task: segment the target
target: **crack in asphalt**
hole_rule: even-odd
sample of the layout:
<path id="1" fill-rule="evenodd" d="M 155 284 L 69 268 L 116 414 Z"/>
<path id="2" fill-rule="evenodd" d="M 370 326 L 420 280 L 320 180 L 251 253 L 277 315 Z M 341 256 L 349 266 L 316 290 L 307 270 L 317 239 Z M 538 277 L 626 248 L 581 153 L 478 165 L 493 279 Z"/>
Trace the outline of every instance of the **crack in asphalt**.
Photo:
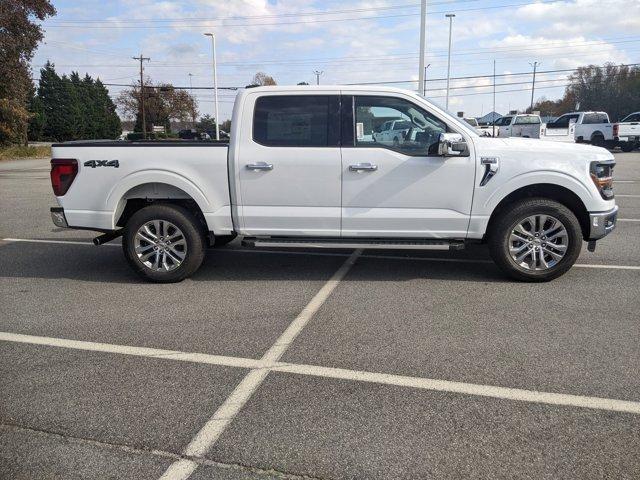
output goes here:
<path id="1" fill-rule="evenodd" d="M 158 457 L 170 459 L 174 461 L 182 459 L 190 460 L 202 466 L 209 466 L 267 476 L 280 478 L 286 480 L 328 480 L 324 478 L 313 476 L 288 473 L 274 469 L 265 469 L 237 463 L 226 463 L 217 461 L 202 457 L 188 456 L 162 450 L 142 447 L 138 447 L 86 438 L 73 436 L 50 430 L 35 428 L 16 424 L 6 423 L 0 423 L 0 430 L 22 431 L 56 439 L 88 445 L 100 448 L 107 448 L 132 454 L 143 455 L 150 455 Z"/>

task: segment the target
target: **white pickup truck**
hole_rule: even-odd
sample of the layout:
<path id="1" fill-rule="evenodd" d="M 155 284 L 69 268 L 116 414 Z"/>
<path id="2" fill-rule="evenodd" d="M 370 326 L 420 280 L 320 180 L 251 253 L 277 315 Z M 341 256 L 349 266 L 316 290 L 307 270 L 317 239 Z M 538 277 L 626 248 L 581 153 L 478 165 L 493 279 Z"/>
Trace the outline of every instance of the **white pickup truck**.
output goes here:
<path id="1" fill-rule="evenodd" d="M 468 243 L 486 242 L 496 264 L 515 280 L 546 281 L 562 275 L 575 263 L 585 239 L 593 250 L 596 241 L 615 229 L 617 211 L 612 188 L 613 157 L 609 151 L 591 146 L 480 137 L 473 128 L 414 93 L 397 89 L 330 86 L 308 87 L 262 87 L 242 90 L 235 100 L 230 143 L 175 141 L 98 141 L 55 144 L 52 149 L 52 184 L 59 206 L 50 210 L 56 226 L 101 231 L 94 241 L 98 245 L 121 236 L 125 257 L 134 270 L 146 279 L 158 282 L 177 282 L 197 271 L 209 246 L 219 246 L 239 235 L 251 247 L 413 249 L 460 249 Z M 380 119 L 393 117 L 409 121 L 411 133 L 399 145 L 380 144 L 371 137 Z"/>
<path id="2" fill-rule="evenodd" d="M 555 121 L 546 123 L 546 128 L 541 138 L 547 140 L 551 140 L 565 142 L 590 143 L 596 146 L 613 148 L 616 144 L 614 136 L 614 126 L 610 121 L 607 112 L 599 112 L 587 111 L 585 112 L 574 112 L 565 114 L 559 117 Z"/>
<path id="3" fill-rule="evenodd" d="M 636 148 L 640 148 L 640 112 L 634 112 L 625 117 L 625 118 L 616 124 L 614 124 L 614 139 L 624 152 L 630 152 Z"/>
<path id="4" fill-rule="evenodd" d="M 517 114 L 501 117 L 496 123 L 497 128 L 495 136 L 503 138 L 510 137 L 535 138 L 540 138 L 544 133 L 544 129 L 545 127 L 539 115 L 529 114 Z"/>

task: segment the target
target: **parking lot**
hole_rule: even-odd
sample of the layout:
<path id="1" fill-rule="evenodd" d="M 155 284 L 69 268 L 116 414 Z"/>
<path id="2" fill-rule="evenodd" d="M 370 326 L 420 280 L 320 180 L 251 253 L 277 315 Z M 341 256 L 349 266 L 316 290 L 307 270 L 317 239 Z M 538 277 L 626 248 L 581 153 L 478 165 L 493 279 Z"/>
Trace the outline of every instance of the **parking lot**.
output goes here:
<path id="1" fill-rule="evenodd" d="M 48 208 L 54 205 L 46 159 L 0 162 L 0 285 L 0 478 L 181 478 L 204 479 L 595 478 L 640 479 L 640 153 L 616 153 L 616 195 L 620 210 L 618 229 L 589 254 L 585 245 L 578 265 L 561 278 L 546 284 L 517 283 L 504 279 L 481 246 L 457 252 L 246 250 L 236 241 L 227 248 L 211 250 L 197 275 L 179 284 L 157 285 L 141 282 L 127 267 L 117 240 L 101 247 L 91 245 L 92 232 L 61 230 L 52 225 Z"/>

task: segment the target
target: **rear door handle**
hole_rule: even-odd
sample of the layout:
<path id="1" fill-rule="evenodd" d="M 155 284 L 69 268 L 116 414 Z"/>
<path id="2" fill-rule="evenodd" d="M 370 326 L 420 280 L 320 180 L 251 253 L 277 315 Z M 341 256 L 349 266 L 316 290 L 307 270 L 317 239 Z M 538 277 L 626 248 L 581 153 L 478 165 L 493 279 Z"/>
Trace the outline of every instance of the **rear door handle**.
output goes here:
<path id="1" fill-rule="evenodd" d="M 360 164 L 350 165 L 348 170 L 356 172 L 365 171 L 376 171 L 378 168 L 378 166 L 374 164 L 366 163 L 358 163 Z"/>
<path id="2" fill-rule="evenodd" d="M 256 171 L 266 171 L 273 170 L 273 165 L 265 162 L 258 162 L 254 164 L 248 164 L 246 165 L 246 169 Z"/>

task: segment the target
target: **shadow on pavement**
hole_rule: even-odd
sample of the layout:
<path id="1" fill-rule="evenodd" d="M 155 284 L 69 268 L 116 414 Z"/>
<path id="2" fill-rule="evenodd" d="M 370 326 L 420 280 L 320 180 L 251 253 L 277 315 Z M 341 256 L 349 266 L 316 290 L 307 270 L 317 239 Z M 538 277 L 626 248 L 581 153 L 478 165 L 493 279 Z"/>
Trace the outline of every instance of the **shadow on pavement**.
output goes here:
<path id="1" fill-rule="evenodd" d="M 118 246 L 102 246 L 16 242 L 0 246 L 1 276 L 7 278 L 28 278 L 61 279 L 106 283 L 144 284 L 129 268 Z M 336 251 L 339 255 L 317 255 L 317 250 L 305 255 L 298 249 L 295 254 L 253 251 L 239 252 L 232 249 L 210 249 L 202 266 L 191 279 L 198 282 L 234 282 L 246 280 L 293 281 L 326 280 L 345 261 L 347 251 Z M 411 272 L 413 278 L 455 281 L 510 283 L 492 263 L 435 262 L 416 260 L 373 258 L 365 256 L 359 259 L 352 272 L 358 271 L 358 265 L 375 262 L 380 268 L 367 269 L 366 279 L 359 275 L 359 280 L 396 282 L 408 279 L 406 273 Z M 480 251 L 476 257 L 468 252 L 415 252 L 384 250 L 370 250 L 365 255 L 427 257 L 465 260 L 465 258 L 487 259 Z"/>

